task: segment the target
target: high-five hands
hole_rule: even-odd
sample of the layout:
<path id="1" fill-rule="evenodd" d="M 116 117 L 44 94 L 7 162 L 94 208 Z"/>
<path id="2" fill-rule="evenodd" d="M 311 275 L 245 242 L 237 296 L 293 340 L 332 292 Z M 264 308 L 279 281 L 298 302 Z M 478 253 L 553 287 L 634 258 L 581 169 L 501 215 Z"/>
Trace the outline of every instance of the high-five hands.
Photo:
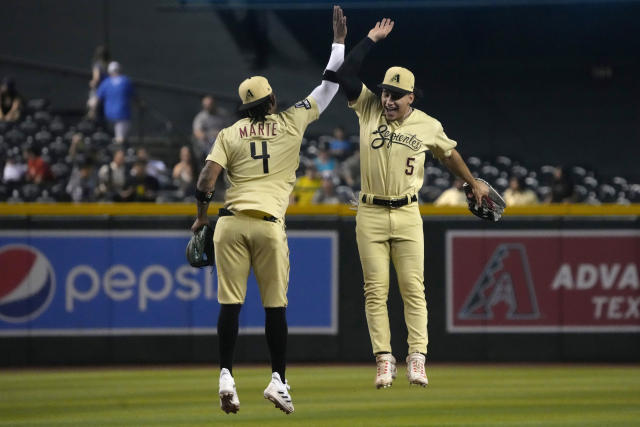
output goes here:
<path id="1" fill-rule="evenodd" d="M 333 42 L 336 43 L 344 44 L 347 33 L 347 26 L 346 24 L 347 20 L 346 16 L 343 15 L 343 11 L 340 6 L 334 6 L 333 11 L 333 30 L 334 38 Z"/>
<path id="2" fill-rule="evenodd" d="M 371 29 L 368 34 L 368 37 L 375 42 L 377 42 L 387 37 L 388 34 L 390 33 L 394 26 L 394 21 L 388 18 L 383 18 L 382 21 L 377 22 L 374 28 Z"/>

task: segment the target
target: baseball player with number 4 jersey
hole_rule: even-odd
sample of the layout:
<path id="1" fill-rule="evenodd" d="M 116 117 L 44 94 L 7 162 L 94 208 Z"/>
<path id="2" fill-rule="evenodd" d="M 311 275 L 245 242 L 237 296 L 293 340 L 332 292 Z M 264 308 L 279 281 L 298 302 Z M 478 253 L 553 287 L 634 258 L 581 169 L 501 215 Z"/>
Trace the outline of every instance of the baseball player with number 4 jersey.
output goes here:
<path id="1" fill-rule="evenodd" d="M 220 361 L 219 397 L 222 411 L 236 413 L 240 405 L 232 370 L 233 354 L 238 331 L 239 313 L 245 298 L 249 271 L 253 267 L 265 312 L 265 332 L 270 353 L 272 366 L 271 380 L 263 395 L 288 415 L 294 411 L 288 383 L 285 377 L 287 329 L 286 313 L 289 272 L 289 253 L 284 224 L 284 217 L 295 181 L 302 138 L 307 126 L 317 119 L 328 105 L 339 89 L 335 73 L 344 60 L 344 40 L 346 36 L 346 19 L 339 7 L 334 7 L 333 16 L 334 42 L 322 82 L 306 98 L 278 114 L 276 98 L 266 78 L 259 76 L 248 78 L 241 83 L 238 90 L 242 105 L 240 109 L 247 116 L 220 132 L 198 180 L 196 193 L 198 216 L 191 229 L 195 233 L 208 223 L 207 210 L 216 180 L 222 169 L 226 169 L 230 187 L 226 192 L 224 206 L 220 211 L 213 238 L 218 277 L 218 301 L 221 305 L 218 326 Z"/>
<path id="2" fill-rule="evenodd" d="M 356 237 L 364 278 L 365 310 L 373 350 L 377 365 L 376 388 L 390 387 L 396 375 L 395 359 L 392 354 L 387 304 L 389 285 L 389 265 L 392 260 L 397 274 L 399 288 L 404 304 L 404 314 L 408 335 L 407 377 L 410 384 L 427 385 L 428 381 L 425 371 L 425 361 L 427 350 L 427 312 L 424 283 L 424 247 L 423 226 L 418 204 L 418 193 L 422 185 L 426 152 L 430 152 L 454 173 L 470 184 L 478 204 L 489 193 L 486 185 L 475 180 L 456 149 L 457 143 L 446 136 L 439 121 L 413 107 L 415 77 L 408 69 L 395 66 L 386 71 L 379 96 L 374 94 L 357 77 L 362 61 L 375 44 L 386 37 L 395 25 L 392 20 L 382 19 L 348 55 L 338 73 L 338 80 L 359 120 L 360 132 L 361 189 L 356 219 Z"/>

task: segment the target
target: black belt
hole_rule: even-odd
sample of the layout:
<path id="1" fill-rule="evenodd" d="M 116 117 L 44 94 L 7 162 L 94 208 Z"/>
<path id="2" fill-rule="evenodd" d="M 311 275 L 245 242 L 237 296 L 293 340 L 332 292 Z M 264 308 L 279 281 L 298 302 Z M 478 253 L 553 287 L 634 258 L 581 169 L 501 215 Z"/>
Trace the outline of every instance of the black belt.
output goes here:
<path id="1" fill-rule="evenodd" d="M 383 199 L 375 197 L 372 198 L 372 204 L 377 205 L 393 208 L 398 208 L 406 205 L 410 203 L 417 202 L 417 196 L 413 195 L 410 200 L 406 197 L 397 199 Z M 363 195 L 362 202 L 367 203 L 367 199 L 366 195 Z"/>
<path id="2" fill-rule="evenodd" d="M 225 208 L 220 208 L 218 212 L 218 216 L 220 217 L 229 216 L 234 216 L 235 214 L 231 211 Z M 262 219 L 266 221 L 273 222 L 277 222 L 277 218 L 273 216 L 269 215 L 270 216 L 264 216 Z"/>

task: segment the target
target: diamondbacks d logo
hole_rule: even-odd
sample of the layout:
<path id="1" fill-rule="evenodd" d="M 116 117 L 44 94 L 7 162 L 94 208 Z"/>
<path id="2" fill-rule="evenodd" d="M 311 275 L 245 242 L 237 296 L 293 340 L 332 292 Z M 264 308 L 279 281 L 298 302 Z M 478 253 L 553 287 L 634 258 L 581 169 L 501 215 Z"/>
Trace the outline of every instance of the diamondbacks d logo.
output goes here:
<path id="1" fill-rule="evenodd" d="M 247 99 L 254 97 L 254 96 L 250 89 L 248 91 L 247 89 L 246 98 Z"/>
<path id="2" fill-rule="evenodd" d="M 501 303 L 506 305 L 505 319 L 535 319 L 540 318 L 540 314 L 531 273 L 524 244 L 501 244 L 496 248 L 473 287 L 457 316 L 461 319 L 494 319 L 494 308 Z"/>
<path id="3" fill-rule="evenodd" d="M 395 74 L 391 80 L 393 82 L 400 83 L 400 76 L 399 74 Z"/>

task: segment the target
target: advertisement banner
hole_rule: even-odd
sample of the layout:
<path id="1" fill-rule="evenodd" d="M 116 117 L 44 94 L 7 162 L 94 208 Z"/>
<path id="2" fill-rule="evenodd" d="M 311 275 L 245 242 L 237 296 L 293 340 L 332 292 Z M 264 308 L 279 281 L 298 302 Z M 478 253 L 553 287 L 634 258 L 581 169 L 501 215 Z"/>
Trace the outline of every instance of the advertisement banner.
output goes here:
<path id="1" fill-rule="evenodd" d="M 452 332 L 480 333 L 487 332 L 640 332 L 640 284 L 638 274 L 640 259 L 640 230 L 609 230 L 605 231 L 573 230 L 529 230 L 521 231 L 449 231 L 446 236 L 447 260 L 446 274 L 447 288 L 447 331 Z"/>
<path id="2" fill-rule="evenodd" d="M 215 268 L 194 269 L 186 261 L 185 248 L 191 234 L 187 231 L 72 231 L 35 230 L 14 232 L 0 231 L 0 336 L 73 335 L 196 334 L 215 334 L 219 309 Z M 290 251 L 290 275 L 287 315 L 290 333 L 311 334 L 337 334 L 337 259 L 338 237 L 335 231 L 291 231 L 287 233 Z M 247 296 L 240 315 L 241 333 L 264 333 L 264 314 L 255 277 L 252 272 L 248 282 Z"/>

